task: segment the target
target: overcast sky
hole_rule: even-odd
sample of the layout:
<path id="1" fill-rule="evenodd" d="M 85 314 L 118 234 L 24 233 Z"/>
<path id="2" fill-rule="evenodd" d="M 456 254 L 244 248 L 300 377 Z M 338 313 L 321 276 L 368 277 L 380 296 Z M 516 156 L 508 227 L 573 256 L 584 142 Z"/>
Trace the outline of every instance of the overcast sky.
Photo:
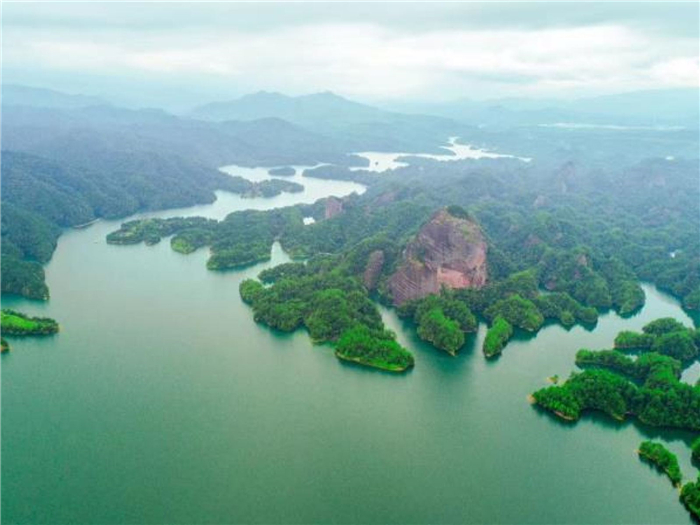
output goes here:
<path id="1" fill-rule="evenodd" d="M 189 103 L 199 98 L 224 99 L 259 90 L 279 91 L 293 95 L 328 90 L 363 101 L 404 101 L 523 96 L 567 98 L 644 89 L 697 86 L 700 73 L 698 62 L 698 3 L 576 3 L 342 3 L 44 3 L 2 2 L 2 52 L 3 82 L 41 86 L 150 104 L 159 98 L 166 103 Z"/>

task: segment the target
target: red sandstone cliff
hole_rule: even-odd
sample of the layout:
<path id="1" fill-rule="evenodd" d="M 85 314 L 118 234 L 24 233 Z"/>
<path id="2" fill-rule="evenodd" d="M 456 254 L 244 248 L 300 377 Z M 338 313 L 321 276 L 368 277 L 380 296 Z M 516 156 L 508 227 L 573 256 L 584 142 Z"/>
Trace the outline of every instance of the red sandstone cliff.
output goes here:
<path id="1" fill-rule="evenodd" d="M 394 304 L 398 305 L 406 301 L 439 292 L 442 287 L 453 288 L 482 288 L 487 282 L 487 246 L 483 235 L 478 225 L 471 220 L 452 216 L 444 209 L 434 215 L 428 223 L 424 225 L 413 240 L 406 246 L 398 270 L 391 276 L 388 284 L 393 297 Z"/>
<path id="2" fill-rule="evenodd" d="M 370 254 L 363 276 L 363 283 L 368 290 L 374 290 L 376 287 L 384 265 L 385 259 L 385 253 L 381 250 L 376 250 Z"/>
<path id="3" fill-rule="evenodd" d="M 343 212 L 344 209 L 342 200 L 338 198 L 331 196 L 326 199 L 325 203 L 324 218 L 329 219 Z"/>

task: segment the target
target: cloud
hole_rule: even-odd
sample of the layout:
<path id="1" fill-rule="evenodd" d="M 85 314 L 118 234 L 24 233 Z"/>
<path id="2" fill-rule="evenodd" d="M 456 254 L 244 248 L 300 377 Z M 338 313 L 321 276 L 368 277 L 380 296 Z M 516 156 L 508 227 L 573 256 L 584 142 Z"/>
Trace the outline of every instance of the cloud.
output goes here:
<path id="1" fill-rule="evenodd" d="M 326 90 L 364 99 L 446 99 L 461 96 L 542 95 L 575 96 L 639 89 L 698 85 L 697 36 L 669 34 L 619 22 L 562 27 L 561 23 L 541 28 L 521 27 L 505 24 L 501 27 L 426 27 L 419 29 L 371 20 L 361 21 L 324 18 L 314 23 L 281 24 L 252 31 L 240 29 L 240 23 L 203 25 L 153 28 L 97 26 L 86 23 L 85 13 L 79 30 L 53 18 L 51 24 L 33 26 L 27 21 L 3 26 L 3 60 L 10 71 L 51 71 L 68 76 L 72 73 L 139 77 L 213 86 L 223 91 L 229 85 L 241 92 L 265 89 L 297 94 Z"/>

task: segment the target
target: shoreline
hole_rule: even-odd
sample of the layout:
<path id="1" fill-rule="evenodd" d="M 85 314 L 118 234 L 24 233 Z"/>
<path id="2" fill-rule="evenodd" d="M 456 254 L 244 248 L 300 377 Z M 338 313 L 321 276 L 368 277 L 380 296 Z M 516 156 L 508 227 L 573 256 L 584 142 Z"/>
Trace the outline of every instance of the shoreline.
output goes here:
<path id="1" fill-rule="evenodd" d="M 86 228 L 91 225 L 94 224 L 100 220 L 100 218 L 96 218 L 88 222 L 72 226 L 71 228 L 77 230 Z"/>
<path id="2" fill-rule="evenodd" d="M 358 358 L 349 357 L 339 353 L 336 350 L 335 354 L 337 358 L 344 361 L 353 363 L 373 368 L 384 371 L 390 372 L 399 373 L 407 371 L 409 367 L 388 367 L 376 364 L 371 363 Z"/>

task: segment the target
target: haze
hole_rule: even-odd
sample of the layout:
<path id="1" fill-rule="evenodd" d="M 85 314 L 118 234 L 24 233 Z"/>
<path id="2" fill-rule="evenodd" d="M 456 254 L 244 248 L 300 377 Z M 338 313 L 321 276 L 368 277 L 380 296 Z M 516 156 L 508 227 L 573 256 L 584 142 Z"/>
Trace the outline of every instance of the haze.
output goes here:
<path id="1" fill-rule="evenodd" d="M 640 90 L 698 86 L 698 3 L 498 3 L 494 5 L 474 3 L 408 3 L 390 4 L 330 2 L 326 3 L 189 4 L 89 3 L 3 3 L 2 17 L 3 47 L 3 83 L 45 87 L 102 97 L 119 104 L 183 109 L 211 99 L 229 98 L 264 89 L 297 95 L 329 90 L 365 102 L 441 101 L 464 98 L 536 97 L 571 98 Z"/>

